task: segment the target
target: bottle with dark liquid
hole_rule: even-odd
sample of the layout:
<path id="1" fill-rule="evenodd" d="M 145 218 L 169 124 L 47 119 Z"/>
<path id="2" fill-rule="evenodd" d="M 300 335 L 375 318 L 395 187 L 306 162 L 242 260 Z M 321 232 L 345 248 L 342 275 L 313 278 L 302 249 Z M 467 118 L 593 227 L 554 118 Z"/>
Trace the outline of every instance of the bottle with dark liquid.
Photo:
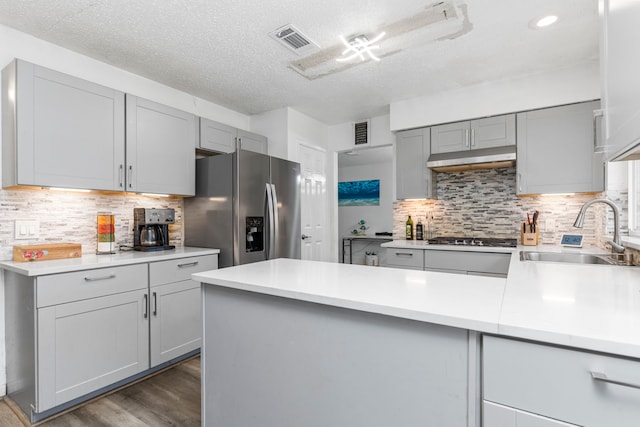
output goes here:
<path id="1" fill-rule="evenodd" d="M 413 240 L 413 222 L 410 215 L 409 214 L 406 224 L 406 239 L 409 240 Z"/>
<path id="2" fill-rule="evenodd" d="M 419 216 L 418 221 L 418 222 L 416 226 L 416 240 L 423 240 L 424 238 L 423 229 L 423 225 L 421 221 L 421 219 Z"/>

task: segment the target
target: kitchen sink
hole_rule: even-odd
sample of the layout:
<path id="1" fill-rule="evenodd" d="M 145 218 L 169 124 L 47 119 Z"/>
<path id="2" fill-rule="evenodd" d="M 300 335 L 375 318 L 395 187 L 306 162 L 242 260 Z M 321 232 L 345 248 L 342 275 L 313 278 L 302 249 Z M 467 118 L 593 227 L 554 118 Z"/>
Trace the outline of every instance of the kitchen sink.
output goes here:
<path id="1" fill-rule="evenodd" d="M 566 263 L 585 264 L 592 264 L 615 265 L 617 263 L 609 258 L 607 254 L 597 254 L 569 253 L 546 252 L 528 251 L 520 251 L 520 261 L 531 261 L 554 262 Z"/>

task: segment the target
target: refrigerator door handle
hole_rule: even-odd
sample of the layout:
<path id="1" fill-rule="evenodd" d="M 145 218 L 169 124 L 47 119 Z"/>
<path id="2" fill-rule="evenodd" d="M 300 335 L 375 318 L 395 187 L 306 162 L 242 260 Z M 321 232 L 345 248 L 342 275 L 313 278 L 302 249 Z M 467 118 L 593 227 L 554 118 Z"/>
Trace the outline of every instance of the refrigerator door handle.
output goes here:
<path id="1" fill-rule="evenodd" d="M 273 217 L 273 221 L 274 225 L 272 237 L 273 237 L 272 242 L 273 242 L 272 247 L 273 250 L 269 257 L 275 258 L 278 256 L 276 249 L 278 244 L 279 232 L 279 213 L 277 193 L 275 184 L 271 184 L 272 194 Z"/>
<path id="2" fill-rule="evenodd" d="M 267 239 L 268 239 L 266 247 L 267 248 L 266 259 L 271 259 L 274 252 L 274 209 L 273 196 L 270 182 L 266 184 L 267 206 L 267 210 L 266 214 L 268 218 L 268 228 Z"/>

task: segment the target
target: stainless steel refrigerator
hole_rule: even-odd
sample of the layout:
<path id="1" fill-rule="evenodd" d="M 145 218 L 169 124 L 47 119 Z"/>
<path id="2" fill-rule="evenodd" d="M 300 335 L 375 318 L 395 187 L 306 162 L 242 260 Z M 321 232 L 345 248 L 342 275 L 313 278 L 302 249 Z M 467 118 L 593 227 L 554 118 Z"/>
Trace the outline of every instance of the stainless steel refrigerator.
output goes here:
<path id="1" fill-rule="evenodd" d="M 220 248 L 219 268 L 278 258 L 301 258 L 300 199 L 300 165 L 297 163 L 245 150 L 239 150 L 234 153 L 218 155 L 196 160 L 196 197 L 184 199 L 185 246 Z"/>

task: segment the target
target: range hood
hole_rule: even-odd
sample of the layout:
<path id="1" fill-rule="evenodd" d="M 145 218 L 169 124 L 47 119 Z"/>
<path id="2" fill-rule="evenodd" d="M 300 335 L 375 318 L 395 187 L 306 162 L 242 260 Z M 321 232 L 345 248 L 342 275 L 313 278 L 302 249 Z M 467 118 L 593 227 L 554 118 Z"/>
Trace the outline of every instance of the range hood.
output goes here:
<path id="1" fill-rule="evenodd" d="M 451 172 L 467 170 L 509 167 L 515 165 L 516 155 L 516 145 L 507 146 L 442 153 L 432 154 L 427 161 L 427 167 L 437 172 Z"/>

